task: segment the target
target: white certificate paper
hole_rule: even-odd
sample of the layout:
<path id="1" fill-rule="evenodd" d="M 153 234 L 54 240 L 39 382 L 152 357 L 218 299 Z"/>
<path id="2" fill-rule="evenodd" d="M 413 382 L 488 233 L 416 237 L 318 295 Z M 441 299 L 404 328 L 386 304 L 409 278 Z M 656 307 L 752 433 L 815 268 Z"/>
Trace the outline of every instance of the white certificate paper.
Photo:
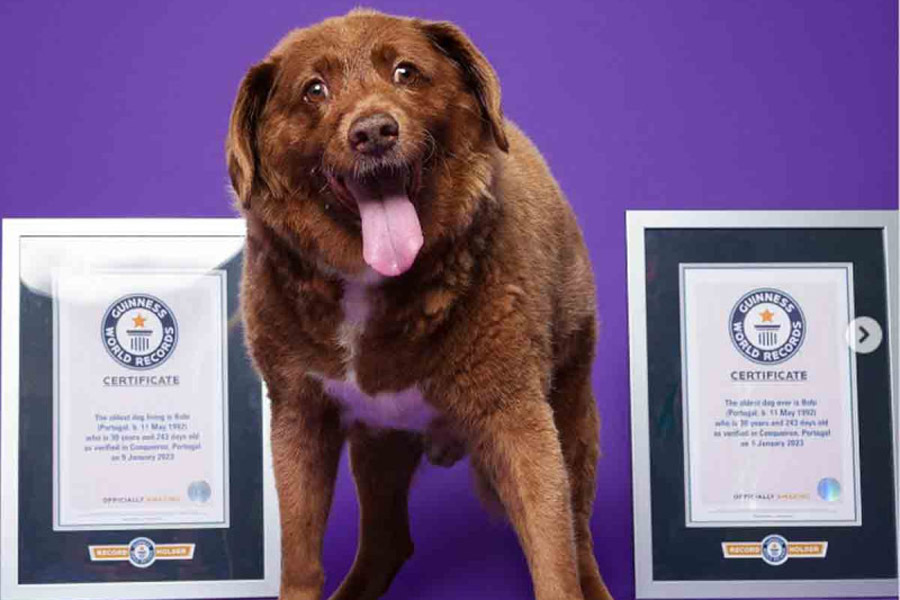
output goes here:
<path id="1" fill-rule="evenodd" d="M 854 317 L 852 264 L 811 263 L 807 264 L 684 264 L 680 265 L 681 318 L 685 452 L 686 525 L 697 527 L 792 525 L 860 526 L 861 516 L 855 357 L 846 334 Z"/>
<path id="2" fill-rule="evenodd" d="M 138 529 L 228 527 L 226 282 L 224 271 L 180 271 L 130 270 L 111 272 L 60 272 L 54 279 L 54 390 L 54 530 Z"/>

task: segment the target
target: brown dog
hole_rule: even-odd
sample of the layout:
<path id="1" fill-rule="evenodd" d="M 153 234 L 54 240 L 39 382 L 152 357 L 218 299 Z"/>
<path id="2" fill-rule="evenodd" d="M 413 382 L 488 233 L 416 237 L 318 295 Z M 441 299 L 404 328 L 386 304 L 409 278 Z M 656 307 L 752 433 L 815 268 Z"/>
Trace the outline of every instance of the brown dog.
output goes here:
<path id="1" fill-rule="evenodd" d="M 594 558 L 589 523 L 595 489 L 598 422 L 589 379 L 595 340 L 595 298 L 589 259 L 575 218 L 536 148 L 501 114 L 499 85 L 494 70 L 464 34 L 453 25 L 358 11 L 291 33 L 243 79 L 233 111 L 227 145 L 229 173 L 248 227 L 242 305 L 251 354 L 268 387 L 272 406 L 272 439 L 283 534 L 282 600 L 319 599 L 324 581 L 320 552 L 342 445 L 347 440 L 361 508 L 358 556 L 333 599 L 373 599 L 382 595 L 412 550 L 407 511 L 408 486 L 424 451 L 434 463 L 451 464 L 469 451 L 485 491 L 501 502 L 524 547 L 538 600 L 609 599 Z"/>

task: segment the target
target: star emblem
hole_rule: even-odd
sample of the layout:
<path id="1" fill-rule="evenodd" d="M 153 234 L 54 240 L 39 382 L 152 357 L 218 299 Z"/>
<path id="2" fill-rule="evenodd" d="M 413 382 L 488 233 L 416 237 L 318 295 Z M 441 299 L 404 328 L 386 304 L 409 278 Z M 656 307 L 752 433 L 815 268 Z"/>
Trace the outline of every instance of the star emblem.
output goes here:
<path id="1" fill-rule="evenodd" d="M 143 328 L 145 324 L 146 318 L 145 318 L 139 313 L 134 317 L 132 318 L 134 325 L 134 327 L 139 328 Z"/>
<path id="2" fill-rule="evenodd" d="M 763 313 L 759 313 L 762 319 L 762 323 L 772 323 L 774 316 L 776 315 L 767 308 Z"/>

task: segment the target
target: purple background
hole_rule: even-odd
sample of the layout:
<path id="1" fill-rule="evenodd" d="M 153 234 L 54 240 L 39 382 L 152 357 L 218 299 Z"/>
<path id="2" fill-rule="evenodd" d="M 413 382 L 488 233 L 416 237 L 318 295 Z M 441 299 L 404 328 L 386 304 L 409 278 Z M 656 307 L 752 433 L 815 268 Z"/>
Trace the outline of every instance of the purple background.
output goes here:
<path id="1" fill-rule="evenodd" d="M 385 11 L 455 21 L 463 27 L 491 60 L 503 83 L 505 110 L 541 148 L 577 212 L 591 250 L 599 286 L 599 309 L 604 322 L 595 370 L 595 387 L 603 418 L 603 451 L 593 530 L 601 569 L 617 600 L 633 598 L 633 574 L 624 225 L 624 209 L 891 209 L 897 207 L 897 3 L 893 0 L 652 0 L 578 0 L 559 2 L 385 0 L 371 3 Z M 0 217 L 232 216 L 222 152 L 227 120 L 239 79 L 288 29 L 347 11 L 355 2 L 179 3 L 45 3 L 3 1 L 0 8 Z M 525 598 L 532 594 L 526 566 L 511 530 L 485 515 L 473 496 L 465 464 L 450 470 L 422 468 L 410 504 L 417 553 L 398 576 L 387 598 Z M 324 553 L 330 591 L 350 566 L 356 542 L 356 503 L 346 468 L 342 469 Z"/>

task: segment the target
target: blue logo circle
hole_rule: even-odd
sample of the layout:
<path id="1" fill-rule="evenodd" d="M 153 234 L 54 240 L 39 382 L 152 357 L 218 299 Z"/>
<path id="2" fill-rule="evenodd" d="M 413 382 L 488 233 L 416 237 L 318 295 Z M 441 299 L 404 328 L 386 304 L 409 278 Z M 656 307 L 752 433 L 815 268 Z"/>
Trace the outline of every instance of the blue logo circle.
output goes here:
<path id="1" fill-rule="evenodd" d="M 751 291 L 740 298 L 732 310 L 729 322 L 731 340 L 737 351 L 747 359 L 755 363 L 765 365 L 776 365 L 787 361 L 797 353 L 805 340 L 806 332 L 806 322 L 799 304 L 788 294 L 775 288 L 764 288 Z"/>
<path id="2" fill-rule="evenodd" d="M 156 558 L 156 554 L 155 543 L 147 537 L 139 537 L 131 541 L 129 545 L 129 562 L 134 566 L 140 568 L 147 568 L 155 562 Z"/>
<path id="3" fill-rule="evenodd" d="M 768 565 L 777 566 L 783 564 L 788 558 L 788 541 L 783 537 L 775 533 L 764 538 L 761 544 L 762 558 Z"/>
<path id="4" fill-rule="evenodd" d="M 166 361 L 173 353 L 178 341 L 178 326 L 173 312 L 162 300 L 148 294 L 131 294 L 122 297 L 112 303 L 104 315 L 101 325 L 101 335 L 104 346 L 111 357 L 122 366 L 137 370 L 146 370 L 156 368 Z"/>

